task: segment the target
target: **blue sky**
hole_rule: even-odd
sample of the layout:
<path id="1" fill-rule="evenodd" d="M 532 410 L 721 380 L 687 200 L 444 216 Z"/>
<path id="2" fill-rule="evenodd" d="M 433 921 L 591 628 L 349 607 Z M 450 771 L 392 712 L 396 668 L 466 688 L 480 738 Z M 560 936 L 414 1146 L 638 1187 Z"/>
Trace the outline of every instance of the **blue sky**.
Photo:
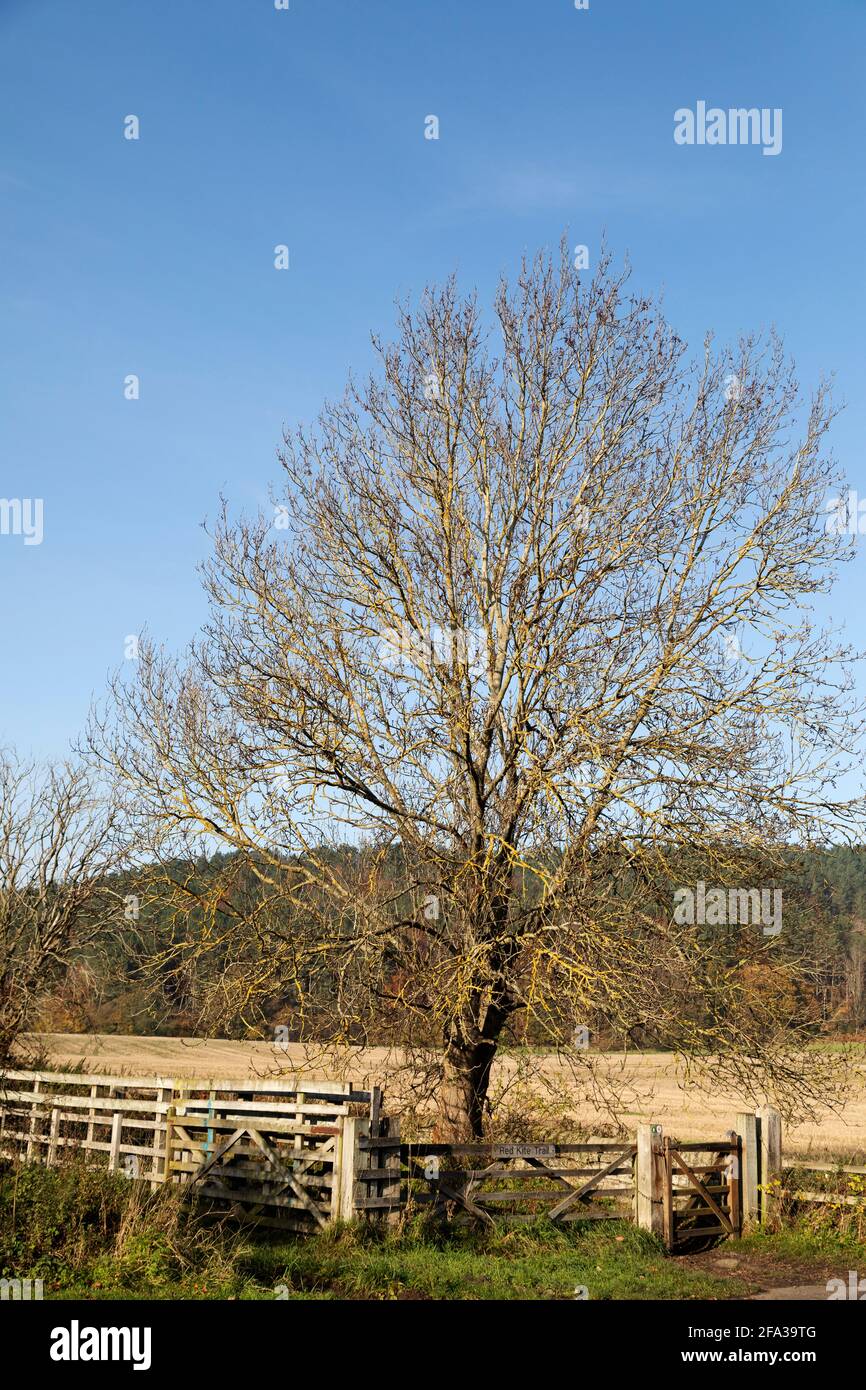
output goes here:
<path id="1" fill-rule="evenodd" d="M 776 324 L 807 385 L 832 370 L 848 407 L 833 431 L 834 448 L 851 486 L 865 496 L 864 199 L 866 4 L 863 0 L 731 0 L 723 5 L 683 0 L 595 0 L 582 12 L 569 0 L 291 0 L 288 13 L 265 0 L 0 0 L 0 497 L 44 498 L 44 542 L 0 534 L 0 738 L 36 755 L 60 755 L 123 653 L 125 635 L 143 630 L 179 648 L 205 617 L 195 566 L 208 547 L 199 523 L 215 513 L 221 490 L 241 509 L 265 503 L 283 427 L 314 416 L 322 400 L 371 363 L 369 330 L 389 333 L 394 299 L 452 271 L 485 295 L 525 250 L 569 240 L 630 254 L 639 286 L 664 292 L 668 318 L 696 349 L 708 327 L 721 339 Z M 673 142 L 674 110 L 696 104 L 783 108 L 783 151 L 775 158 L 754 147 L 679 147 Z M 865 537 L 832 606 L 857 646 L 866 646 Z M 273 269 L 275 244 L 290 246 L 291 270 Z M 140 140 L 122 138 L 126 115 L 140 117 Z M 124 399 L 124 377 L 140 376 L 140 400 Z M 439 117 L 440 139 L 423 139 L 427 115 Z"/>

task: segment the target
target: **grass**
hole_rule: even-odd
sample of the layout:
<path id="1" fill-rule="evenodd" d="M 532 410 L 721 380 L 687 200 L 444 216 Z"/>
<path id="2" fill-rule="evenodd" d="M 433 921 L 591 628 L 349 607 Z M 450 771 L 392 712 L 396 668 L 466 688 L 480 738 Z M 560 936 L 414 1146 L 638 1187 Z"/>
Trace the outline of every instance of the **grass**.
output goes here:
<path id="1" fill-rule="evenodd" d="M 742 1238 L 736 1245 L 736 1254 L 747 1258 L 751 1255 L 799 1264 L 822 1264 L 850 1258 L 859 1260 L 862 1265 L 866 1256 L 866 1246 L 853 1229 L 841 1230 L 833 1226 L 829 1220 L 821 1221 L 807 1216 L 782 1229 L 770 1232 L 759 1230 Z"/>
<path id="2" fill-rule="evenodd" d="M 863 1268 L 866 1249 L 852 1226 L 842 1230 L 834 1218 L 816 1213 L 777 1233 L 760 1232 L 712 1253 L 737 1259 L 740 1267 L 719 1272 L 712 1260 L 670 1258 L 654 1238 L 625 1222 L 576 1222 L 564 1228 L 545 1222 L 487 1230 L 464 1227 L 433 1227 L 416 1217 L 389 1231 L 361 1225 L 330 1229 L 302 1239 L 234 1227 L 196 1214 L 181 1204 L 177 1189 L 150 1191 L 145 1184 L 72 1162 L 51 1170 L 36 1164 L 0 1167 L 0 1278 L 43 1279 L 46 1299 L 224 1300 L 325 1299 L 543 1300 L 726 1299 L 745 1296 L 756 1286 L 754 1269 L 768 1262 L 812 1270 L 801 1282 L 811 1282 L 816 1266 Z"/>
<path id="3" fill-rule="evenodd" d="M 710 1274 L 696 1274 L 666 1256 L 658 1244 L 642 1232 L 594 1223 L 582 1231 L 577 1224 L 567 1232 L 525 1230 L 463 1241 L 436 1241 L 407 1234 L 385 1240 L 353 1228 L 297 1240 L 253 1239 L 237 1246 L 229 1275 L 203 1270 L 183 1278 L 172 1277 L 151 1247 L 148 1253 L 146 1278 L 141 1266 L 103 1261 L 93 1268 L 98 1278 L 79 1277 L 47 1287 L 46 1296 L 56 1298 L 253 1299 L 495 1300 L 648 1299 L 682 1300 L 730 1297 L 746 1287 Z"/>
<path id="4" fill-rule="evenodd" d="M 713 1276 L 694 1274 L 670 1259 L 655 1239 L 623 1222 L 587 1222 L 560 1229 L 541 1223 L 491 1232 L 434 1233 L 410 1226 L 390 1236 L 355 1227 L 303 1241 L 260 1247 L 246 1264 L 260 1288 L 284 1286 L 283 1297 L 407 1299 L 560 1300 L 581 1296 L 593 1299 L 689 1299 L 728 1296 L 730 1283 Z"/>
<path id="5" fill-rule="evenodd" d="M 623 1222 L 576 1223 L 562 1230 L 546 1223 L 484 1232 L 465 1228 L 432 1229 L 417 1220 L 389 1233 L 362 1225 L 326 1231 L 303 1239 L 240 1230 L 196 1216 L 181 1205 L 176 1190 L 151 1191 L 122 1177 L 73 1162 L 54 1169 L 28 1163 L 0 1170 L 0 1278 L 43 1278 L 46 1297 L 56 1299 L 347 1299 L 573 1299 L 577 1288 L 586 1287 L 590 1298 L 694 1298 L 731 1296 L 731 1281 L 692 1272 L 668 1257 L 655 1239 Z"/>

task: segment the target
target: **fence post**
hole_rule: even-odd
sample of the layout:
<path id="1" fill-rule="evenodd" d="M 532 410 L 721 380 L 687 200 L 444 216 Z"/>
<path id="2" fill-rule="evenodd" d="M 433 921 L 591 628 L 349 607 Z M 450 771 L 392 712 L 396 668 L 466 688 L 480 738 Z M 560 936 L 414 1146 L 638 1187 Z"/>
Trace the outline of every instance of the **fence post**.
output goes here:
<path id="1" fill-rule="evenodd" d="M 778 1197 L 768 1191 L 769 1185 L 779 1179 L 782 1171 L 782 1138 L 781 1115 L 777 1110 L 771 1107 L 763 1107 L 758 1112 L 760 1155 L 760 1198 L 761 1220 L 763 1224 L 769 1220 L 778 1204 Z"/>
<path id="2" fill-rule="evenodd" d="M 51 1111 L 50 1132 L 50 1136 L 48 1149 L 47 1164 L 50 1166 L 56 1162 L 58 1145 L 60 1118 L 60 1109 L 54 1106 Z"/>
<path id="3" fill-rule="evenodd" d="M 369 1155 L 360 1148 L 361 1135 L 369 1135 L 369 1119 L 355 1116 L 347 1116 L 343 1118 L 339 1176 L 340 1191 L 339 1220 L 349 1222 L 355 1219 L 356 1213 L 355 1201 L 357 1174 L 362 1167 L 369 1166 L 368 1161 Z"/>
<path id="4" fill-rule="evenodd" d="M 34 1082 L 32 1093 L 34 1098 L 31 1107 L 31 1115 L 25 1157 L 28 1162 L 33 1158 L 35 1147 L 35 1137 L 37 1133 L 37 1125 L 39 1118 L 39 1097 L 41 1089 L 41 1082 L 38 1076 Z"/>
<path id="5" fill-rule="evenodd" d="M 114 1171 L 120 1168 L 120 1152 L 122 1121 L 122 1112 L 118 1111 L 113 1113 L 109 1158 L 109 1170 Z"/>
<path id="6" fill-rule="evenodd" d="M 369 1134 L 371 1142 L 383 1136 L 383 1122 L 381 1114 L 382 1092 L 380 1087 L 371 1084 L 370 1091 L 369 1122 Z M 365 1182 L 363 1189 L 363 1197 L 370 1199 L 381 1199 L 383 1190 L 381 1179 Z M 368 1149 L 367 1154 L 367 1167 L 380 1169 L 384 1166 L 382 1149 Z M 381 1217 L 383 1212 L 377 1209 L 376 1216 Z M 387 1129 L 387 1120 L 384 1127 Z"/>
<path id="7" fill-rule="evenodd" d="M 741 1139 L 742 1153 L 741 1194 L 743 1225 L 747 1228 L 759 1219 L 759 1202 L 760 1166 L 759 1133 L 758 1119 L 756 1114 L 744 1112 L 736 1116 L 736 1129 Z"/>
<path id="8" fill-rule="evenodd" d="M 162 1088 L 160 1092 L 160 1100 L 168 1105 L 164 1115 L 164 1122 L 163 1141 L 164 1145 L 162 1169 L 161 1175 L 157 1175 L 157 1167 L 156 1158 L 154 1158 L 154 1174 L 163 1184 L 171 1182 L 171 1152 L 173 1140 L 174 1093 L 174 1081 L 171 1088 Z"/>
<path id="9" fill-rule="evenodd" d="M 85 1149 L 90 1149 L 94 1141 L 95 1133 L 95 1126 L 96 1112 L 92 1105 L 88 1113 L 88 1123 L 86 1135 Z M 90 1087 L 90 1097 L 91 1101 L 98 1097 L 98 1085 L 92 1084 Z"/>
<path id="10" fill-rule="evenodd" d="M 660 1124 L 645 1124 L 637 1126 L 637 1149 L 635 1173 L 635 1215 L 637 1226 L 662 1238 L 664 1231 L 663 1192 L 664 1159 L 662 1152 L 663 1132 Z"/>
<path id="11" fill-rule="evenodd" d="M 383 1182 L 382 1189 L 383 1198 L 387 1198 L 393 1205 L 384 1212 L 387 1224 L 394 1224 L 399 1220 L 401 1211 L 402 1180 L 401 1153 L 399 1145 L 384 1150 L 384 1167 L 389 1170 L 389 1177 Z M 387 1134 L 389 1138 L 400 1140 L 400 1117 L 387 1117 Z"/>
<path id="12" fill-rule="evenodd" d="M 663 1238 L 666 1248 L 672 1252 L 676 1244 L 676 1225 L 673 1186 L 673 1165 L 670 1154 L 671 1140 L 669 1136 L 664 1136 L 662 1150 L 663 1160 L 662 1183 Z"/>
<path id="13" fill-rule="evenodd" d="M 340 1117 L 338 1124 L 338 1132 L 334 1139 L 330 1216 L 330 1223 L 336 1223 L 341 1219 L 342 1205 L 343 1170 L 343 1156 L 345 1151 L 347 1117 Z"/>
<path id="14" fill-rule="evenodd" d="M 382 1089 L 374 1084 L 370 1090 L 370 1107 L 369 1111 L 370 1123 L 370 1133 L 372 1137 L 378 1137 L 380 1133 L 380 1122 L 382 1099 Z"/>
<path id="15" fill-rule="evenodd" d="M 729 1158 L 728 1173 L 729 1207 L 729 1215 L 735 1238 L 741 1238 L 743 1221 L 742 1208 L 743 1174 L 742 1141 L 740 1135 L 735 1131 L 730 1131 L 729 1135 L 731 1142 L 735 1147 Z"/>
<path id="16" fill-rule="evenodd" d="M 188 1078 L 173 1077 L 172 1084 L 171 1107 L 170 1112 L 172 1119 L 172 1129 L 177 1117 L 178 1106 L 182 1109 L 188 1097 L 191 1086 Z M 171 1170 L 172 1153 L 168 1146 L 169 1135 L 167 1125 L 166 1175 L 169 1179 Z M 181 1183 L 190 1181 L 192 1174 L 182 1169 L 177 1180 Z M 189 1151 L 179 1150 L 179 1162 L 185 1164 L 191 1156 Z M 183 1119 L 185 1125 L 186 1121 L 185 1115 Z"/>
<path id="17" fill-rule="evenodd" d="M 293 1147 L 296 1155 L 300 1156 L 302 1152 L 304 1140 L 303 1127 L 305 1123 L 305 1116 L 303 1110 L 299 1109 L 295 1115 L 295 1123 L 299 1126 L 299 1130 L 294 1135 Z M 296 1102 L 301 1108 L 305 1103 L 305 1093 L 302 1091 L 297 1091 L 295 1098 Z"/>

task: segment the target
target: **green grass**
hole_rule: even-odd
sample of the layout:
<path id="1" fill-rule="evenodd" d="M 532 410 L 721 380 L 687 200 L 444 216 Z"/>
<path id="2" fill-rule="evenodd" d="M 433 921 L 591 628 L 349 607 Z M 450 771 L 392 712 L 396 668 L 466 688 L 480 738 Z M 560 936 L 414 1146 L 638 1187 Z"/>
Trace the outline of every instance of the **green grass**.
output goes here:
<path id="1" fill-rule="evenodd" d="M 590 1299 L 687 1299 L 726 1298 L 745 1290 L 744 1284 L 693 1272 L 667 1256 L 654 1240 L 630 1227 L 594 1223 L 561 1232 L 549 1227 L 455 1240 L 434 1241 L 409 1234 L 383 1239 L 353 1228 L 314 1237 L 288 1240 L 250 1239 L 236 1247 L 230 1275 L 211 1274 L 206 1270 L 179 1279 L 161 1278 L 151 1262 L 149 1279 L 138 1278 L 128 1265 L 102 1262 L 94 1272 L 98 1279 L 77 1277 L 46 1289 L 46 1296 L 54 1298 L 290 1299 L 572 1300 L 582 1287 Z"/>
<path id="2" fill-rule="evenodd" d="M 532 1300 L 573 1299 L 581 1285 L 592 1299 L 682 1299 L 730 1296 L 730 1281 L 693 1273 L 669 1258 L 654 1239 L 623 1222 L 575 1223 L 565 1230 L 542 1223 L 491 1232 L 444 1232 L 437 1238 L 419 1227 L 384 1237 L 373 1232 L 352 1228 L 302 1241 L 261 1246 L 243 1262 L 261 1290 L 285 1285 L 286 1296 L 327 1298 Z"/>
<path id="3" fill-rule="evenodd" d="M 0 1168 L 0 1278 L 42 1278 L 49 1299 L 223 1300 L 326 1299 L 570 1300 L 583 1287 L 591 1300 L 683 1300 L 735 1298 L 750 1293 L 749 1255 L 770 1255 L 794 1264 L 844 1263 L 844 1267 L 861 1268 L 865 1250 L 853 1231 L 815 1220 L 772 1234 L 758 1233 L 717 1253 L 742 1258 L 744 1269 L 718 1275 L 712 1268 L 669 1257 L 655 1239 L 625 1222 L 578 1222 L 563 1228 L 544 1222 L 486 1230 L 464 1227 L 433 1228 L 419 1218 L 389 1232 L 360 1224 L 295 1238 L 213 1222 L 182 1207 L 177 1189 L 149 1190 L 120 1176 L 73 1163 L 52 1170 L 36 1165 Z"/>
<path id="4" fill-rule="evenodd" d="M 431 1229 L 418 1220 L 390 1233 L 363 1225 L 322 1232 L 318 1236 L 290 1238 L 212 1223 L 182 1208 L 176 1190 L 150 1191 L 120 1176 L 74 1163 L 56 1168 L 28 1165 L 0 1170 L 0 1277 L 43 1278 L 46 1298 L 257 1299 L 289 1298 L 572 1299 L 578 1286 L 585 1286 L 591 1298 L 692 1298 L 731 1296 L 731 1281 L 691 1272 L 667 1256 L 655 1240 L 624 1222 L 575 1223 L 564 1229 L 541 1223 L 486 1232 L 465 1228 Z"/>
<path id="5" fill-rule="evenodd" d="M 739 1255 L 770 1255 L 777 1259 L 794 1263 L 817 1263 L 831 1262 L 844 1258 L 858 1259 L 862 1264 L 866 1258 L 866 1247 L 854 1228 L 840 1229 L 826 1213 L 822 1217 L 818 1215 L 807 1216 L 778 1231 L 766 1232 L 759 1230 L 742 1238 L 730 1251 Z"/>

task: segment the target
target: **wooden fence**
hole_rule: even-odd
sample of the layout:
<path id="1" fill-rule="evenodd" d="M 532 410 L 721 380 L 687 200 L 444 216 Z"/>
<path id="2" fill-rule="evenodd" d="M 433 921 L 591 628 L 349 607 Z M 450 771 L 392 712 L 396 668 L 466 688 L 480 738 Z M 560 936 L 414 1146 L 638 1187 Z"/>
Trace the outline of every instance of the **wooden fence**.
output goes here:
<path id="1" fill-rule="evenodd" d="M 165 1140 L 167 1116 L 173 1093 L 173 1081 L 163 1078 L 118 1078 L 109 1076 L 9 1070 L 0 1076 L 0 1150 L 4 1155 L 53 1164 L 70 1149 L 103 1157 L 110 1169 L 124 1169 L 130 1176 L 149 1177 L 156 1181 L 164 1179 L 166 1152 Z"/>
<path id="2" fill-rule="evenodd" d="M 834 1207 L 847 1207 L 866 1213 L 866 1167 L 795 1158 L 783 1165 L 777 1192 L 772 1199 L 789 1204 L 816 1204 Z M 809 1174 L 810 1186 L 802 1186 Z"/>
<path id="3" fill-rule="evenodd" d="M 392 1208 L 426 1207 L 455 1221 L 477 1221 L 491 1225 L 497 1220 L 513 1223 L 536 1221 L 541 1215 L 554 1222 L 630 1216 L 633 1197 L 633 1166 L 637 1146 L 620 1141 L 565 1144 L 401 1144 L 395 1139 L 392 1149 L 390 1199 Z M 362 1169 L 357 1176 L 362 1185 L 369 1179 Z M 383 1140 L 367 1141 L 382 1150 Z"/>
<path id="4" fill-rule="evenodd" d="M 352 1194 L 354 1125 L 343 1126 L 365 1109 L 367 1130 L 381 1128 L 381 1090 L 360 1089 L 349 1083 L 297 1079 L 212 1079 L 149 1077 L 119 1077 L 97 1074 L 9 1071 L 0 1076 L 0 1155 L 55 1164 L 69 1151 L 84 1152 L 93 1161 L 156 1186 L 166 1182 L 194 1186 L 197 1194 L 240 1217 L 299 1230 L 313 1230 L 349 1213 Z"/>
<path id="5" fill-rule="evenodd" d="M 450 1220 L 487 1223 L 631 1218 L 675 1252 L 740 1234 L 744 1225 L 772 1217 L 781 1199 L 861 1205 L 860 1192 L 839 1192 L 829 1186 L 833 1174 L 857 1184 L 866 1170 L 804 1161 L 787 1165 L 822 1173 L 825 1190 L 792 1189 L 782 1163 L 781 1120 L 774 1109 L 737 1115 L 737 1129 L 719 1138 L 682 1143 L 656 1125 L 639 1125 L 634 1142 L 605 1140 L 570 1144 L 442 1144 L 401 1142 L 399 1120 L 383 1114 L 381 1088 L 296 1077 L 229 1079 L 119 1076 L 41 1071 L 9 1071 L 0 1075 L 0 1155 L 55 1164 L 71 1151 L 156 1187 L 167 1182 L 180 1185 L 240 1218 L 305 1232 L 360 1216 L 393 1220 L 408 1209 L 425 1208 Z"/>
<path id="6" fill-rule="evenodd" d="M 665 1137 L 663 1143 L 664 1180 L 663 1203 L 664 1240 L 668 1250 L 675 1251 L 686 1246 L 694 1250 L 696 1241 L 706 1245 L 726 1236 L 740 1237 L 742 1230 L 741 1181 L 742 1145 L 740 1136 L 733 1131 L 726 1141 L 710 1144 L 705 1141 L 682 1143 Z"/>

